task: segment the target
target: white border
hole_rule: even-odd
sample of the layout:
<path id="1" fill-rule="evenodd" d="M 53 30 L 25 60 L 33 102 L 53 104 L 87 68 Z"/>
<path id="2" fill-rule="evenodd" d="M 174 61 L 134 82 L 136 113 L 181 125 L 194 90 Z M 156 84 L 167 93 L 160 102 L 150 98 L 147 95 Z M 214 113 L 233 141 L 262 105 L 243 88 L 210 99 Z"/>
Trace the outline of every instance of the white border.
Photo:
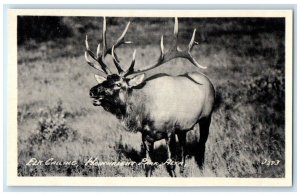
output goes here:
<path id="1" fill-rule="evenodd" d="M 7 185 L 12 186 L 82 186 L 177 186 L 245 186 L 284 187 L 292 185 L 292 81 L 292 35 L 293 31 L 292 26 L 292 10 L 141 10 L 77 10 L 65 10 L 57 9 L 53 10 L 47 9 L 8 9 L 9 16 L 8 19 L 9 36 L 8 69 L 8 98 L 9 102 L 8 109 L 8 152 L 8 157 L 7 161 L 8 173 Z M 18 177 L 17 172 L 17 80 L 17 31 L 16 27 L 18 15 L 37 15 L 60 16 L 111 16 L 122 17 L 126 16 L 137 17 L 172 17 L 176 16 L 181 17 L 286 17 L 286 76 L 286 128 L 285 126 L 286 133 L 285 142 L 286 140 L 285 178 L 217 178 L 213 177 L 185 178 L 167 178 L 122 177 L 118 178 L 114 177 Z"/>

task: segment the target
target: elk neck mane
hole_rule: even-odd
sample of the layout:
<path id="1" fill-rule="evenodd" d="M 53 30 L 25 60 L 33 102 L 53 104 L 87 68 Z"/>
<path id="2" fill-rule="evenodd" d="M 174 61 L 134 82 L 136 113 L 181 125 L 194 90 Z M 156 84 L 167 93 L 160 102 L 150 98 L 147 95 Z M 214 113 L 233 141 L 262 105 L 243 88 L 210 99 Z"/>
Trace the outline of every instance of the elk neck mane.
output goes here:
<path id="1" fill-rule="evenodd" d="M 141 130 L 145 121 L 146 120 L 150 118 L 148 118 L 149 114 L 146 110 L 145 104 L 147 103 L 147 98 L 143 91 L 139 90 L 134 90 L 134 92 L 130 92 L 127 101 L 125 108 L 125 112 L 121 119 L 124 124 L 125 125 L 127 130 L 131 132 L 137 132 Z"/>

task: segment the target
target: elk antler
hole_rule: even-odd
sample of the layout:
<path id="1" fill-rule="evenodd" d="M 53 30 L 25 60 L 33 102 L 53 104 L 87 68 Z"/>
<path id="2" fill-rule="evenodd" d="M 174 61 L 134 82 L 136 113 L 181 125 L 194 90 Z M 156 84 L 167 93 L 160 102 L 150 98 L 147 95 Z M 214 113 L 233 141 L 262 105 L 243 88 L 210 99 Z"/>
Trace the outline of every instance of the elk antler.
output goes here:
<path id="1" fill-rule="evenodd" d="M 125 76 L 134 71 L 135 60 L 136 50 L 134 50 L 132 59 L 131 63 L 129 67 L 126 71 L 122 70 L 120 63 L 118 59 L 118 58 L 115 53 L 114 46 L 112 48 L 112 55 L 113 61 L 118 71 L 121 76 Z"/>
<path id="2" fill-rule="evenodd" d="M 100 47 L 100 43 L 98 43 L 96 56 L 91 50 L 90 50 L 88 42 L 88 36 L 86 36 L 85 45 L 86 45 L 85 58 L 88 64 L 94 68 L 106 74 L 112 74 L 111 70 L 108 67 L 105 63 L 105 58 L 107 54 L 111 54 L 113 57 L 113 48 L 116 48 L 123 44 L 128 44 L 133 42 L 127 41 L 125 41 L 125 35 L 129 27 L 130 23 L 131 22 L 128 22 L 123 32 L 116 42 L 113 46 L 108 48 L 107 46 L 106 33 L 106 19 L 104 16 L 103 20 L 103 24 L 102 41 L 102 53 Z M 115 63 L 119 74 L 121 70 L 123 71 L 120 66 Z M 95 61 L 99 63 L 100 65 L 91 62 L 88 56 L 88 55 Z M 115 55 L 114 59 L 116 59 L 116 61 L 119 61 L 117 57 Z"/>
<path id="3" fill-rule="evenodd" d="M 187 50 L 181 50 L 177 44 L 178 36 L 178 20 L 175 16 L 174 34 L 170 49 L 165 53 L 164 49 L 163 36 L 161 36 L 160 45 L 160 55 L 157 61 L 153 64 L 137 70 L 134 70 L 132 63 L 131 65 L 124 75 L 125 76 L 138 73 L 147 71 L 159 66 L 175 58 L 183 58 L 187 59 L 194 65 L 199 68 L 206 69 L 206 67 L 200 65 L 191 55 L 191 51 L 194 45 L 198 45 L 199 43 L 195 41 L 194 42 L 195 37 L 196 29 L 194 29 L 192 37 L 188 46 Z"/>

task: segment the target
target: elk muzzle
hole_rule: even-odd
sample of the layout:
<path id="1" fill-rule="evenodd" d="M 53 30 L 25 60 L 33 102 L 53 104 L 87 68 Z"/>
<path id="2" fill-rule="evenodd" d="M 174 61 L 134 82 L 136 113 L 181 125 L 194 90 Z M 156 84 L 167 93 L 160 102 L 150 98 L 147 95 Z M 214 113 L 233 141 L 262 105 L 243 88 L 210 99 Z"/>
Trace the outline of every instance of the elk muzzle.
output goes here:
<path id="1" fill-rule="evenodd" d="M 89 93 L 91 98 L 93 98 L 93 105 L 98 106 L 102 105 L 101 104 L 101 101 L 104 97 L 105 96 L 104 93 L 104 89 L 100 86 L 96 86 L 90 89 L 90 93 Z"/>

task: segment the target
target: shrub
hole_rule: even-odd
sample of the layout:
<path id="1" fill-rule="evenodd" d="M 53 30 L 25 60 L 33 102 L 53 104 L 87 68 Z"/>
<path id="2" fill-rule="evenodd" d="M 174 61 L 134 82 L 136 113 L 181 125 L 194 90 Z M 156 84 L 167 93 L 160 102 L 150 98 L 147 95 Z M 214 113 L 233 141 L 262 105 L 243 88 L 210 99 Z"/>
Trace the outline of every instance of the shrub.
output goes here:
<path id="1" fill-rule="evenodd" d="M 29 140 L 31 144 L 41 144 L 47 142 L 52 142 L 50 143 L 56 142 L 73 141 L 78 138 L 78 132 L 67 126 L 66 121 L 66 114 L 63 109 L 61 101 L 59 101 L 57 105 L 52 109 L 42 110 L 40 112 L 40 117 L 37 128 L 35 133 L 30 136 Z"/>
<path id="2" fill-rule="evenodd" d="M 245 95 L 246 95 L 247 102 L 251 103 L 262 104 L 263 104 L 272 108 L 277 111 L 284 111 L 285 105 L 285 99 L 284 101 L 285 95 L 285 86 L 284 73 L 282 70 L 276 69 L 268 69 L 260 76 L 255 77 L 249 80 L 245 80 L 241 83 L 246 87 L 247 90 Z"/>

